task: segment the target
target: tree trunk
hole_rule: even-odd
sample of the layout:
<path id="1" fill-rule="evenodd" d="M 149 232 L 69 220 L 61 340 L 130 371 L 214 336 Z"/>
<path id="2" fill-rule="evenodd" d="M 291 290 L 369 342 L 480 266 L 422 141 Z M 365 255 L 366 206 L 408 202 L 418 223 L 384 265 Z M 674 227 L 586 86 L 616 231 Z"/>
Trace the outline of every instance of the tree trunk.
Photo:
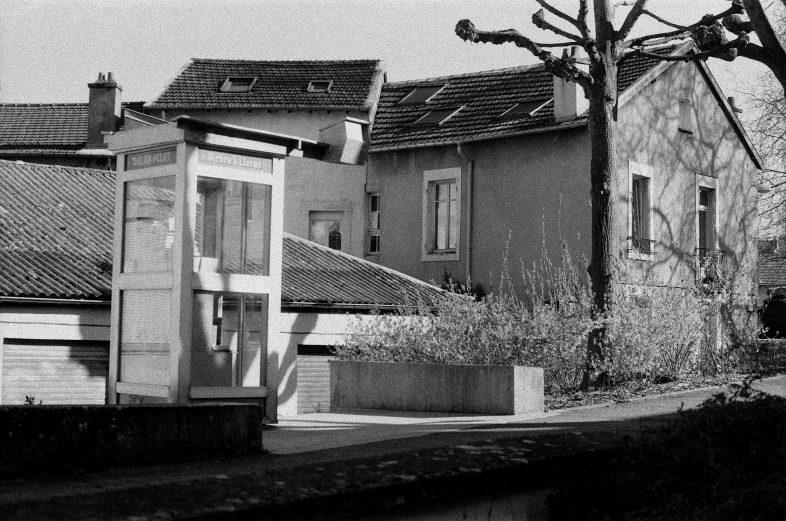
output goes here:
<path id="1" fill-rule="evenodd" d="M 590 104 L 589 113 L 589 127 L 591 139 L 591 162 L 592 246 L 590 272 L 597 320 L 610 310 L 613 304 L 614 285 L 613 272 L 614 253 L 618 245 L 613 220 L 613 189 L 617 173 L 616 137 L 617 64 L 620 52 L 619 43 L 615 41 L 614 32 L 611 22 L 611 11 L 608 0 L 596 2 L 595 14 L 598 39 L 598 51 L 600 59 L 591 65 L 591 72 L 594 82 L 588 90 Z M 606 334 L 605 327 L 599 323 L 588 335 L 588 364 L 602 356 Z M 589 384 L 589 369 L 582 384 L 586 388 Z"/>

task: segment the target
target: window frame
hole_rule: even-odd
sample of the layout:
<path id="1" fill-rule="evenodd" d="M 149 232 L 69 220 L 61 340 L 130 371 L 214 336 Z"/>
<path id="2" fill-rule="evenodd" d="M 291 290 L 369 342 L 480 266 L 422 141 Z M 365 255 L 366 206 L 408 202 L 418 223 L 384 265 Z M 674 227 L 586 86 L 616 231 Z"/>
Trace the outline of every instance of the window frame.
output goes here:
<path id="1" fill-rule="evenodd" d="M 327 94 L 331 93 L 333 85 L 333 80 L 321 79 L 323 80 L 316 79 L 314 80 L 310 80 L 307 89 L 307 93 L 323 93 Z M 317 86 L 316 84 L 325 84 L 326 82 L 327 86 L 323 88 Z"/>
<path id="2" fill-rule="evenodd" d="M 678 101 L 678 130 L 682 133 L 689 135 L 692 135 L 694 131 L 693 116 L 693 105 L 689 99 L 685 98 L 680 98 Z"/>
<path id="3" fill-rule="evenodd" d="M 373 192 L 368 194 L 368 212 L 367 229 L 366 254 L 372 256 L 376 256 L 380 254 L 380 213 L 381 215 L 380 206 L 381 200 L 379 192 Z M 375 197 L 376 199 L 376 210 L 373 210 L 373 203 Z M 372 247 L 375 240 L 371 238 L 376 238 L 376 247 Z"/>
<path id="4" fill-rule="evenodd" d="M 427 170 L 423 172 L 422 211 L 422 260 L 426 262 L 433 261 L 460 261 L 462 205 L 462 169 L 458 167 L 435 170 Z M 455 248 L 443 250 L 436 249 L 434 245 L 436 230 L 436 220 L 434 194 L 436 184 L 454 181 L 456 185 L 456 216 L 455 223 L 456 241 Z"/>
<path id="5" fill-rule="evenodd" d="M 700 174 L 696 174 L 695 204 L 695 244 L 696 252 L 699 253 L 700 244 L 699 239 L 700 222 L 699 215 L 701 209 L 700 200 L 700 195 L 702 190 L 709 191 L 710 200 L 707 209 L 707 215 L 710 219 L 709 228 L 711 228 L 707 247 L 708 250 L 718 250 L 719 246 L 717 226 L 718 220 L 718 206 L 717 202 L 718 198 L 717 178 L 707 176 Z"/>
<path id="6" fill-rule="evenodd" d="M 627 207 L 628 213 L 627 238 L 627 259 L 652 261 L 655 257 L 654 244 L 656 244 L 654 237 L 653 222 L 653 208 L 651 196 L 653 172 L 650 166 L 629 160 L 628 169 L 628 200 Z M 635 246 L 633 234 L 634 210 L 633 206 L 634 202 L 633 189 L 634 180 L 638 180 L 643 181 L 644 192 L 646 207 L 643 217 L 643 225 L 647 233 L 647 237 L 636 237 L 639 239 L 650 241 L 650 252 L 645 252 L 641 251 L 640 246 Z"/>
<path id="7" fill-rule="evenodd" d="M 315 242 L 312 236 L 312 222 L 316 221 L 325 222 L 340 222 L 341 246 L 339 249 L 330 247 L 328 237 L 328 244 L 324 246 L 337 251 L 348 253 L 350 246 L 350 234 L 348 229 L 350 221 L 348 214 L 344 209 L 335 209 L 313 210 L 308 210 L 308 240 Z M 336 218 L 340 215 L 340 219 Z"/>
<path id="8" fill-rule="evenodd" d="M 233 75 L 229 75 L 222 84 L 219 90 L 220 93 L 229 93 L 233 94 L 240 93 L 250 93 L 258 80 L 258 76 Z M 246 87 L 245 86 L 241 87 L 233 86 L 233 81 L 242 80 L 250 80 L 250 84 Z"/>

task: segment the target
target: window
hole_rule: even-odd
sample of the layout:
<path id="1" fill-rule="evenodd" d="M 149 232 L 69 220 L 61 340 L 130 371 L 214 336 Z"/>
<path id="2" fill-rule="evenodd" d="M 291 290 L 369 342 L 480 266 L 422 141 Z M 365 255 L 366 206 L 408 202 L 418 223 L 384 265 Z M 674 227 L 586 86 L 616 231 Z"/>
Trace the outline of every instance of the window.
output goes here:
<path id="1" fill-rule="evenodd" d="M 380 251 L 380 195 L 376 193 L 369 195 L 369 207 L 368 238 L 368 254 L 377 255 Z"/>
<path id="2" fill-rule="evenodd" d="M 706 256 L 708 252 L 715 250 L 715 220 L 714 216 L 715 198 L 715 190 L 709 188 L 701 187 L 698 189 L 697 222 L 697 246 L 699 255 L 702 257 Z"/>
<path id="3" fill-rule="evenodd" d="M 418 105 L 430 101 L 447 85 L 443 84 L 438 85 L 422 86 L 417 87 L 404 97 L 399 103 L 401 105 Z"/>
<path id="4" fill-rule="evenodd" d="M 534 100 L 517 103 L 497 117 L 498 120 L 506 121 L 523 118 L 528 118 L 534 116 L 537 112 L 551 101 L 550 99 L 542 99 L 538 100 Z"/>
<path id="5" fill-rule="evenodd" d="M 175 233 L 175 176 L 161 177 L 125 182 L 125 206 L 123 260 L 123 273 L 168 272 L 172 270 L 174 237 Z"/>
<path id="6" fill-rule="evenodd" d="M 309 213 L 309 240 L 336 250 L 340 251 L 348 247 L 348 236 L 346 233 L 344 221 L 344 212 L 338 211 L 315 211 Z"/>
<path id="7" fill-rule="evenodd" d="M 308 83 L 307 92 L 312 93 L 330 93 L 332 86 L 332 80 L 313 80 Z"/>
<path id="8" fill-rule="evenodd" d="M 424 223 L 423 227 L 424 245 L 423 260 L 458 260 L 459 256 L 460 209 L 461 199 L 460 193 L 461 177 L 461 168 L 451 168 L 424 172 Z"/>
<path id="9" fill-rule="evenodd" d="M 679 99 L 679 106 L 678 127 L 681 132 L 692 134 L 693 132 L 693 123 L 692 106 L 690 101 L 686 99 Z"/>
<path id="10" fill-rule="evenodd" d="M 197 180 L 197 210 L 195 230 L 194 270 L 200 272 L 211 272 L 245 274 L 264 276 L 269 275 L 270 246 L 271 186 L 260 184 L 218 179 L 200 176 Z"/>
<path id="11" fill-rule="evenodd" d="M 629 165 L 629 225 L 628 248 L 628 257 L 638 259 L 649 259 L 654 253 L 653 249 L 654 241 L 652 235 L 650 188 L 651 175 L 649 168 L 631 161 Z"/>
<path id="12" fill-rule="evenodd" d="M 220 88 L 220 92 L 225 93 L 246 93 L 251 91 L 257 79 L 256 77 L 246 76 L 228 76 Z"/>
<path id="13" fill-rule="evenodd" d="M 411 126 L 429 126 L 438 125 L 443 123 L 461 110 L 462 107 L 454 107 L 450 108 L 438 109 L 430 111 L 412 123 Z"/>

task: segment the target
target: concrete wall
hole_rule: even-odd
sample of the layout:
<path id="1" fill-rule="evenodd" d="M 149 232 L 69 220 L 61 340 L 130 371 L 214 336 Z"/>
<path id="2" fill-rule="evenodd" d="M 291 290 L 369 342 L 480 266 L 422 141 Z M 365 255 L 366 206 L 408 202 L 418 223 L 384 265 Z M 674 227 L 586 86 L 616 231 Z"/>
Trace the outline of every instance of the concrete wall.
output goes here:
<path id="1" fill-rule="evenodd" d="M 110 318 L 108 302 L 104 305 L 70 305 L 66 304 L 54 305 L 38 305 L 1 303 L 0 308 L 0 346 L 3 338 L 26 339 L 109 341 Z"/>
<path id="2" fill-rule="evenodd" d="M 347 227 L 345 231 L 349 236 L 342 239 L 342 251 L 361 258 L 364 251 L 365 224 L 364 213 L 366 170 L 365 165 L 350 165 L 324 162 L 305 158 L 290 157 L 286 160 L 284 218 L 284 231 L 309 240 L 309 211 L 343 211 Z"/>
<path id="3" fill-rule="evenodd" d="M 618 235 L 620 251 L 625 252 L 629 210 L 628 159 L 651 167 L 650 195 L 656 253 L 651 260 L 625 260 L 630 281 L 640 280 L 649 273 L 669 285 L 692 285 L 696 275 L 694 257 L 698 243 L 697 234 L 697 185 L 715 185 L 717 213 L 716 217 L 717 249 L 733 252 L 734 261 L 751 273 L 757 261 L 757 170 L 735 129 L 696 65 L 691 63 L 673 63 L 652 82 L 645 81 L 639 91 L 628 100 L 623 97 L 619 114 L 619 173 L 617 178 L 614 221 L 617 229 L 625 232 Z M 690 101 L 693 132 L 689 134 L 679 130 L 679 102 L 681 98 Z"/>
<path id="4" fill-rule="evenodd" d="M 489 414 L 520 414 L 544 411 L 543 369 L 526 367 L 411 363 L 331 361 L 331 409 L 354 408 L 417 411 Z"/>
<path id="5" fill-rule="evenodd" d="M 369 119 L 369 111 L 321 110 L 278 110 L 256 109 L 173 109 L 163 112 L 156 110 L 149 111 L 151 115 L 165 119 L 170 120 L 180 115 L 187 115 L 195 118 L 254 128 L 314 140 L 319 140 L 319 130 L 350 117 L 365 120 Z"/>
<path id="6" fill-rule="evenodd" d="M 473 285 L 479 283 L 488 291 L 497 291 L 506 245 L 509 249 L 509 269 L 515 288 L 520 292 L 524 286 L 520 266 L 530 266 L 541 257 L 543 239 L 552 258 L 558 258 L 561 236 L 576 257 L 589 253 L 590 243 L 589 168 L 589 139 L 586 130 L 579 129 L 466 144 L 463 151 L 474 160 L 471 279 Z M 466 200 L 468 171 L 467 162 L 458 155 L 455 145 L 370 154 L 367 191 L 380 193 L 381 250 L 379 255 L 368 259 L 424 280 L 442 283 L 445 271 L 463 282 L 466 278 L 466 237 L 467 215 Z M 422 199 L 424 170 L 461 167 L 462 192 L 459 261 L 422 261 Z"/>
<path id="7" fill-rule="evenodd" d="M 282 317 L 282 334 L 285 354 L 278 363 L 278 381 L 267 383 L 271 391 L 268 400 L 273 399 L 273 388 L 277 389 L 276 395 L 278 415 L 279 419 L 297 415 L 297 357 L 298 345 L 333 345 L 343 342 L 347 332 L 355 323 L 363 323 L 375 320 L 375 316 L 369 315 L 314 313 L 303 312 L 295 313 L 283 312 Z"/>
<path id="8" fill-rule="evenodd" d="M 262 408 L 250 405 L 212 405 L 168 406 L 18 406 L 0 407 L 0 430 L 5 436 L 0 448 L 0 476 L 7 477 L 57 472 L 185 461 L 256 454 L 262 451 Z"/>

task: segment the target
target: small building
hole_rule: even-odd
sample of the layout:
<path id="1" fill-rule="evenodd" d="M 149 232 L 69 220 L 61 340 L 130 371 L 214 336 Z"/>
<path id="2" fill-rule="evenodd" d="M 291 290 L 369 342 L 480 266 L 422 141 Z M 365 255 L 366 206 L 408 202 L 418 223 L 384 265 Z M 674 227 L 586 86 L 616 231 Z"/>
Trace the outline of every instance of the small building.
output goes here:
<path id="1" fill-rule="evenodd" d="M 756 273 L 758 289 L 758 297 L 757 301 L 758 307 L 764 306 L 764 300 L 768 298 L 777 290 L 786 291 L 786 247 L 783 237 L 766 240 L 760 240 L 758 243 L 758 264 Z"/>
<path id="2" fill-rule="evenodd" d="M 0 104 L 0 159 L 13 160 L 22 160 L 26 162 L 101 169 L 115 169 L 115 157 L 107 148 L 104 138 L 106 134 L 114 132 L 122 128 L 131 112 L 138 114 L 143 108 L 144 102 L 121 103 L 122 89 L 111 72 L 106 75 L 100 73 L 95 81 L 88 84 L 89 94 L 89 103 L 15 104 Z"/>
<path id="3" fill-rule="evenodd" d="M 385 74 L 382 61 L 376 60 L 279 61 L 207 59 L 194 59 L 183 67 L 157 98 L 144 106 L 147 113 L 165 121 L 185 115 L 195 118 L 302 137 L 329 145 L 329 150 L 321 160 L 293 158 L 288 162 L 285 192 L 285 231 L 347 253 L 362 257 L 364 250 L 365 216 L 364 205 L 369 125 L 373 120 Z"/>
<path id="4" fill-rule="evenodd" d="M 519 267 L 530 267 L 540 259 L 543 244 L 553 259 L 558 259 L 564 242 L 576 260 L 591 250 L 590 160 L 591 144 L 587 121 L 588 102 L 579 87 L 553 76 L 541 64 L 529 66 L 386 84 L 383 88 L 371 137 L 367 189 L 368 229 L 366 258 L 423 280 L 453 280 L 494 287 L 499 278 L 504 253 L 508 251 L 514 285 L 520 291 L 524 286 Z M 757 176 L 763 165 L 735 113 L 703 61 L 684 63 L 631 55 L 619 68 L 617 170 L 613 193 L 614 256 L 619 260 L 624 282 L 636 283 L 650 277 L 668 286 L 687 286 L 720 270 L 756 267 Z M 669 52 L 680 54 L 693 50 L 689 43 Z"/>
<path id="5" fill-rule="evenodd" d="M 113 260 L 112 253 L 115 192 L 115 172 L 0 160 L 0 391 L 0 404 L 20 404 L 28 397 L 48 403 L 105 403 L 108 372 Z M 408 302 L 418 301 L 435 303 L 446 295 L 441 290 L 397 272 L 285 233 L 282 242 L 281 320 L 278 352 L 282 353 L 268 385 L 277 390 L 267 397 L 279 418 L 328 408 L 327 358 L 330 346 L 341 341 L 349 325 L 356 320 L 373 320 L 373 310 L 392 311 Z"/>

